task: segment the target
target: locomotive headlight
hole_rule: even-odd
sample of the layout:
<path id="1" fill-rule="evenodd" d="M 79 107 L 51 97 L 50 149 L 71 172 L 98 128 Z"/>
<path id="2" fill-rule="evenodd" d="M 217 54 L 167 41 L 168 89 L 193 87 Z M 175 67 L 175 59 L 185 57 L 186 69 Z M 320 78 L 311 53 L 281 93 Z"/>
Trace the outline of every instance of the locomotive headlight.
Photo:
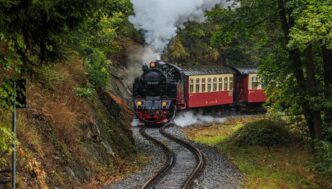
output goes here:
<path id="1" fill-rule="evenodd" d="M 166 108 L 167 106 L 167 102 L 166 101 L 162 101 L 162 104 L 161 104 L 163 108 Z"/>
<path id="2" fill-rule="evenodd" d="M 136 104 L 137 107 L 141 107 L 142 105 L 142 101 L 137 101 Z"/>
<path id="3" fill-rule="evenodd" d="M 150 68 L 155 68 L 156 67 L 156 63 L 155 62 L 151 62 L 150 64 Z"/>

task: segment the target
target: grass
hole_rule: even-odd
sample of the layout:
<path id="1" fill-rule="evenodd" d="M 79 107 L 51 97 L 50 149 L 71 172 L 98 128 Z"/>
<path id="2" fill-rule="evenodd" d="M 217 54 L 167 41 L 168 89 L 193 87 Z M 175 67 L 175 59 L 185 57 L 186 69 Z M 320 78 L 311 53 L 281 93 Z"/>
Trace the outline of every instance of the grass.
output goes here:
<path id="1" fill-rule="evenodd" d="M 244 125 L 240 124 L 238 124 L 233 127 L 229 127 L 225 126 L 226 127 L 220 127 L 215 125 L 208 128 L 197 129 L 193 130 L 195 132 L 191 132 L 191 137 L 195 142 L 202 143 L 207 145 L 212 146 L 216 145 L 226 140 L 230 134 L 236 131 L 242 127 Z M 198 133 L 197 131 L 198 129 Z"/>
<path id="2" fill-rule="evenodd" d="M 332 188 L 332 182 L 320 175 L 312 169 L 312 161 L 313 157 L 309 147 L 303 143 L 298 142 L 269 149 L 263 146 L 252 146 L 236 145 L 235 142 L 230 140 L 235 132 L 244 127 L 245 123 L 252 122 L 262 119 L 261 117 L 252 118 L 238 119 L 234 118 L 221 125 L 214 124 L 209 126 L 190 128 L 186 128 L 184 129 L 190 139 L 200 143 L 215 147 L 220 153 L 226 155 L 239 169 L 245 176 L 242 184 L 244 188 L 255 189 L 268 189 L 291 188 L 318 188 Z"/>

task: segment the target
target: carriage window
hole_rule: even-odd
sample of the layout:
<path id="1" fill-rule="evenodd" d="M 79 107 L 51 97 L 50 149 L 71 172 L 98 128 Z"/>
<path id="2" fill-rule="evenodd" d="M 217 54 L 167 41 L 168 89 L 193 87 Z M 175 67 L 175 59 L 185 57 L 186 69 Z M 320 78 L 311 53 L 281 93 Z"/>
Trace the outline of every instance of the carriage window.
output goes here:
<path id="1" fill-rule="evenodd" d="M 213 91 L 216 92 L 217 90 L 217 78 L 213 78 Z"/>
<path id="2" fill-rule="evenodd" d="M 226 76 L 224 79 L 224 91 L 227 91 L 228 89 L 228 78 Z"/>
<path id="3" fill-rule="evenodd" d="M 222 91 L 223 81 L 221 76 L 219 79 L 219 91 Z"/>
<path id="4" fill-rule="evenodd" d="M 206 79 L 204 78 L 202 78 L 202 88 L 201 86 L 202 92 L 205 92 L 206 86 Z"/>
<path id="5" fill-rule="evenodd" d="M 232 75 L 229 79 L 229 84 L 230 86 L 229 85 L 230 90 L 233 90 L 233 79 Z"/>
<path id="6" fill-rule="evenodd" d="M 210 92 L 211 92 L 211 78 L 208 78 L 207 84 L 208 83 L 207 91 Z"/>
<path id="7" fill-rule="evenodd" d="M 189 82 L 190 88 L 189 86 L 190 90 L 190 93 L 193 93 L 194 91 L 194 82 L 193 84 L 194 80 L 192 79 L 190 79 L 190 84 Z"/>
<path id="8" fill-rule="evenodd" d="M 196 93 L 199 93 L 200 91 L 200 80 L 198 77 L 196 80 L 196 86 L 195 84 L 196 88 Z"/>
<path id="9" fill-rule="evenodd" d="M 253 76 L 252 79 L 252 90 L 255 90 L 259 88 L 259 82 L 257 78 L 257 76 Z"/>

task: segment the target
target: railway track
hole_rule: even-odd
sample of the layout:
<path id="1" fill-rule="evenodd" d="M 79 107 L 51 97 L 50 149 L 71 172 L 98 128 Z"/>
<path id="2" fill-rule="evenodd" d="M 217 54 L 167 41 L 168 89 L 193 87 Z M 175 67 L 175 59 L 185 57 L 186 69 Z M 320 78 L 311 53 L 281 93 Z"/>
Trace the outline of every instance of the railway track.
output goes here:
<path id="1" fill-rule="evenodd" d="M 151 141 L 162 148 L 167 157 L 166 161 L 163 167 L 151 178 L 140 188 L 145 189 L 149 189 L 153 188 L 162 189 L 188 189 L 192 187 L 194 181 L 204 169 L 204 157 L 200 150 L 191 144 L 168 133 L 166 129 L 172 125 L 170 124 L 164 126 L 159 129 L 142 127 L 140 130 L 140 132 L 146 139 Z"/>

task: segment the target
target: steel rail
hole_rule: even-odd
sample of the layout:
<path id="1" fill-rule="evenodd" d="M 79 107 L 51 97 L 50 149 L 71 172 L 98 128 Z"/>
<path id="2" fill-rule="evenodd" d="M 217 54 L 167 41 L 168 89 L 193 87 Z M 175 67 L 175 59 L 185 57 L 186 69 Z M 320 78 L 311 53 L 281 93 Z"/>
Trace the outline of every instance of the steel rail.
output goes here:
<path id="1" fill-rule="evenodd" d="M 168 138 L 185 147 L 191 151 L 194 155 L 196 160 L 196 166 L 190 175 L 183 184 L 181 189 L 187 189 L 192 188 L 192 185 L 195 179 L 199 177 L 199 175 L 203 172 L 205 165 L 205 159 L 203 153 L 197 148 L 190 143 L 186 141 L 176 137 L 166 132 L 166 128 L 170 127 L 170 125 L 168 125 L 166 126 L 161 128 L 160 131 L 162 135 Z"/>
<path id="2" fill-rule="evenodd" d="M 140 130 L 141 135 L 146 138 L 146 139 L 151 141 L 157 145 L 161 147 L 166 154 L 167 155 L 167 159 L 165 163 L 161 169 L 151 178 L 147 181 L 145 183 L 141 188 L 142 189 L 149 189 L 156 185 L 171 169 L 175 164 L 176 160 L 176 157 L 173 151 L 169 149 L 166 145 L 156 139 L 152 137 L 146 133 L 146 127 L 142 127 Z"/>

